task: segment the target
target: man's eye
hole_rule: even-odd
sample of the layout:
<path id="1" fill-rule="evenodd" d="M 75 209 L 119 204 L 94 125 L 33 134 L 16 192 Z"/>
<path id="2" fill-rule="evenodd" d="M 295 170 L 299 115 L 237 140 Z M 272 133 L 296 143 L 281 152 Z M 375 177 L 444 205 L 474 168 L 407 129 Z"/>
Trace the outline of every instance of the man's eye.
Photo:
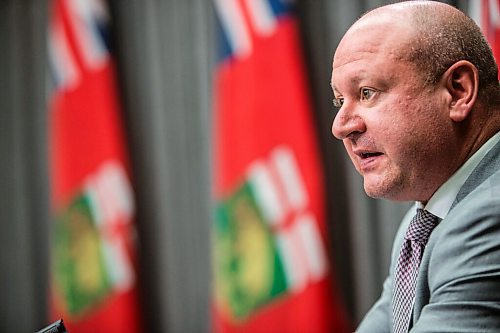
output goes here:
<path id="1" fill-rule="evenodd" d="M 341 108 L 344 102 L 344 98 L 340 97 L 339 98 L 335 98 L 333 99 L 333 103 L 334 107 L 339 108 Z"/>
<path id="2" fill-rule="evenodd" d="M 368 88 L 361 88 L 361 100 L 370 100 L 373 96 L 375 94 L 375 90 Z"/>

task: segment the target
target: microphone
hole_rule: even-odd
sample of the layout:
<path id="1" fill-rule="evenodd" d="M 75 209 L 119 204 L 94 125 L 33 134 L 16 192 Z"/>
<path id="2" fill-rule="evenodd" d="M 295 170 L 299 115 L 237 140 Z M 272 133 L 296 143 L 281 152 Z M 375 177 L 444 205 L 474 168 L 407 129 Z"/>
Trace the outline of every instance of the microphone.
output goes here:
<path id="1" fill-rule="evenodd" d="M 68 332 L 65 327 L 62 319 L 60 319 L 55 322 L 44 328 L 36 332 L 37 333 L 68 333 Z"/>

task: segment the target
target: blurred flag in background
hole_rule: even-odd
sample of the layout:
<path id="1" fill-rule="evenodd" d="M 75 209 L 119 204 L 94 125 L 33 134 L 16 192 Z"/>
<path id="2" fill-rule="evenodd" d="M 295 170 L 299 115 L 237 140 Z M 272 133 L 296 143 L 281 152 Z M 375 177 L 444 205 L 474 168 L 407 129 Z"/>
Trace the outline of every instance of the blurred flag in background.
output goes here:
<path id="1" fill-rule="evenodd" d="M 469 12 L 471 16 L 481 28 L 492 48 L 497 63 L 500 63 L 500 0 L 472 0 L 468 2 L 470 5 Z M 500 72 L 499 74 L 499 80 L 500 78 Z"/>
<path id="2" fill-rule="evenodd" d="M 324 203 L 323 174 L 316 139 L 296 20 L 292 14 L 289 1 L 271 0 L 215 0 L 219 32 L 219 60 L 215 75 L 215 122 L 214 127 L 215 157 L 214 184 L 216 201 L 214 232 L 214 331 L 219 332 L 347 332 L 346 319 L 332 283 L 332 269 L 328 261 Z"/>
<path id="3" fill-rule="evenodd" d="M 48 43 L 52 78 L 49 124 L 50 128 L 51 197 L 54 224 L 53 229 L 51 267 L 51 319 L 63 318 L 67 328 L 71 333 L 86 332 L 140 332 L 136 272 L 136 260 L 134 244 L 134 199 L 129 174 L 129 168 L 119 107 L 113 60 L 107 42 L 108 16 L 103 0 L 51 0 Z"/>

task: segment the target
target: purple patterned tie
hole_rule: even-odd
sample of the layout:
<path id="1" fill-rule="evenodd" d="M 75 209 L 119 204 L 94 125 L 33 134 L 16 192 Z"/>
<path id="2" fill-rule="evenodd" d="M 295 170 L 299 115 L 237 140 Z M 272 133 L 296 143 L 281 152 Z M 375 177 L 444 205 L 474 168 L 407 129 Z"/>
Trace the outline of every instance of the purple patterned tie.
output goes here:
<path id="1" fill-rule="evenodd" d="M 399 333 L 408 332 L 415 294 L 417 276 L 422 256 L 425 246 L 432 231 L 437 224 L 439 220 L 436 216 L 424 210 L 419 208 L 416 214 L 411 221 L 407 230 L 404 241 L 401 248 L 395 272 L 393 303 L 393 329 L 394 333 Z"/>

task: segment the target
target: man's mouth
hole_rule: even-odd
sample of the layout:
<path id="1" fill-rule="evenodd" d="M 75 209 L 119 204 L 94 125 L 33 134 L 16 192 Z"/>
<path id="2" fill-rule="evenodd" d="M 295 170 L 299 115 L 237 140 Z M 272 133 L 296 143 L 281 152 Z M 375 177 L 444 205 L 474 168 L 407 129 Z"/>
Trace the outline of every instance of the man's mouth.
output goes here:
<path id="1" fill-rule="evenodd" d="M 384 155 L 382 152 L 372 151 L 357 151 L 356 154 L 359 158 L 357 164 L 358 162 L 359 171 L 363 173 L 374 169 L 378 165 L 379 159 L 378 157 Z"/>
<path id="2" fill-rule="evenodd" d="M 357 155 L 359 156 L 363 159 L 365 159 L 382 155 L 382 153 L 380 152 L 364 152 Z"/>

